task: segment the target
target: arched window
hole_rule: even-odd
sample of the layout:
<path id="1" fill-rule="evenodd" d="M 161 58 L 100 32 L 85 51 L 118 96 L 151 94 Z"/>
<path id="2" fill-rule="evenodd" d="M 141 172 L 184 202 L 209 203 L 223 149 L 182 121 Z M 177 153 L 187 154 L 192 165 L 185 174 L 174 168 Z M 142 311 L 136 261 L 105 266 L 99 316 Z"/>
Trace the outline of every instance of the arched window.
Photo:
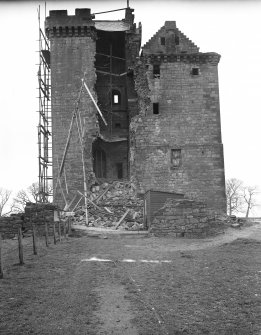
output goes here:
<path id="1" fill-rule="evenodd" d="M 120 91 L 116 90 L 112 90 L 112 104 L 115 105 L 120 105 L 121 103 L 121 95 Z"/>

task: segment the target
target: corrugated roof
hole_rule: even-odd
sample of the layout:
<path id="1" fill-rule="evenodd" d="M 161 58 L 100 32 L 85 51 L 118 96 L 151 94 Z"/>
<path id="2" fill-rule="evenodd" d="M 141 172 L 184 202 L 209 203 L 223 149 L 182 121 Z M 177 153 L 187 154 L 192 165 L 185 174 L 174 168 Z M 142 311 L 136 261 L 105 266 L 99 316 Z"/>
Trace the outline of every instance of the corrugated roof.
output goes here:
<path id="1" fill-rule="evenodd" d="M 95 25 L 95 27 L 97 30 L 110 31 L 125 31 L 130 30 L 130 24 L 126 23 L 122 21 L 94 21 Z"/>

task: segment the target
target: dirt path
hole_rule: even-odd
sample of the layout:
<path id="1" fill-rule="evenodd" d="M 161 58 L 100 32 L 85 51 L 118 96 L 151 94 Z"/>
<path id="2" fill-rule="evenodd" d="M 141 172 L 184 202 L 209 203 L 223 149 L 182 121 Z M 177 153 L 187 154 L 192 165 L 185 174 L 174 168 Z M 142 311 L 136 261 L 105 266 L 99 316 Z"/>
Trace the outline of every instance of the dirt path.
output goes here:
<path id="1" fill-rule="evenodd" d="M 0 283 L 0 333 L 7 335 L 17 334 L 64 335 L 93 335 L 108 334 L 125 335 L 206 334 L 224 335 L 229 334 L 259 334 L 261 327 L 258 320 L 261 319 L 261 266 L 260 255 L 261 225 L 257 225 L 240 230 L 229 229 L 226 234 L 211 238 L 198 240 L 192 239 L 149 238 L 142 236 L 96 235 L 79 238 L 72 238 L 48 249 L 39 249 L 39 256 L 33 256 L 29 240 L 25 245 L 25 266 L 21 267 L 6 264 L 15 264 L 17 258 L 5 252 L 5 269 L 4 278 Z"/>
<path id="2" fill-rule="evenodd" d="M 121 285 L 117 285 L 108 283 L 106 285 L 96 288 L 97 295 L 98 295 L 100 303 L 100 309 L 94 313 L 95 315 L 100 321 L 98 332 L 102 334 L 115 335 L 120 335 L 124 334 L 129 335 L 136 335 L 138 334 L 137 330 L 135 326 L 131 324 L 131 319 L 135 318 L 132 312 L 130 303 L 125 297 L 127 293 L 125 288 Z"/>

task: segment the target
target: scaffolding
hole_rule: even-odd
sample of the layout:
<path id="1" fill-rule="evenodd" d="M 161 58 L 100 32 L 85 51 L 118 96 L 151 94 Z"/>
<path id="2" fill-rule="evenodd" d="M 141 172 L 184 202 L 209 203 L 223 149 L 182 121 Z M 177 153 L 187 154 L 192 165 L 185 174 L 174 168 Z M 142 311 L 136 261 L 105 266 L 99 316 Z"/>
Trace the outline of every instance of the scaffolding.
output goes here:
<path id="1" fill-rule="evenodd" d="M 40 13 L 40 5 L 38 11 L 39 33 L 39 58 L 38 81 L 39 118 L 38 129 L 38 160 L 39 172 L 38 177 L 39 187 L 38 202 L 48 202 L 52 201 L 52 139 L 51 135 L 52 131 L 51 108 L 51 97 L 50 54 L 50 47 L 47 39 L 41 28 Z"/>

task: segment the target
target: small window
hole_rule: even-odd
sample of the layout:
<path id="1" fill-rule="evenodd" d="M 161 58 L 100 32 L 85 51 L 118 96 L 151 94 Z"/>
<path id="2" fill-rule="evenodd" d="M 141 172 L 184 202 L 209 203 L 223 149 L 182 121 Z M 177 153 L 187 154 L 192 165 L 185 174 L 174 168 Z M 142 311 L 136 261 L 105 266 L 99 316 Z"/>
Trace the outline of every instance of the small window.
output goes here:
<path id="1" fill-rule="evenodd" d="M 119 95 L 118 94 L 114 94 L 113 97 L 113 102 L 114 104 L 118 104 L 119 102 Z"/>
<path id="2" fill-rule="evenodd" d="M 199 68 L 197 67 L 192 68 L 192 72 L 191 70 L 192 75 L 196 76 L 199 75 Z"/>
<path id="3" fill-rule="evenodd" d="M 118 179 L 122 179 L 123 177 L 123 163 L 116 163 L 117 175 Z"/>
<path id="4" fill-rule="evenodd" d="M 159 114 L 159 103 L 153 103 L 153 114 Z"/>
<path id="5" fill-rule="evenodd" d="M 115 105 L 119 105 L 121 102 L 121 95 L 119 91 L 115 90 L 113 90 L 112 93 L 112 104 Z"/>
<path id="6" fill-rule="evenodd" d="M 165 45 L 165 37 L 161 37 L 160 40 L 161 45 Z"/>
<path id="7" fill-rule="evenodd" d="M 159 78 L 160 76 L 160 65 L 159 64 L 155 64 L 154 66 L 153 64 L 153 72 L 154 78 Z"/>
<path id="8" fill-rule="evenodd" d="M 179 36 L 175 35 L 175 44 L 178 45 L 180 44 L 180 41 Z"/>
<path id="9" fill-rule="evenodd" d="M 181 166 L 181 149 L 171 149 L 171 166 L 172 168 L 176 168 L 180 166 Z"/>
<path id="10" fill-rule="evenodd" d="M 121 128 L 121 124 L 119 123 L 115 123 L 115 128 Z"/>

